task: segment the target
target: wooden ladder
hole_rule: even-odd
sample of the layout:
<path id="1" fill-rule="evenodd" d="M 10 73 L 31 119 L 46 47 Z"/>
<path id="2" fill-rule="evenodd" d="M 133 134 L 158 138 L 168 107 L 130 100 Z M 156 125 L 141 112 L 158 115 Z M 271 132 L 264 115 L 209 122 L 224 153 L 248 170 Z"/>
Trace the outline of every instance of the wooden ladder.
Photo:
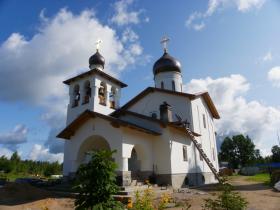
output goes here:
<path id="1" fill-rule="evenodd" d="M 202 146 L 195 138 L 195 137 L 192 133 L 187 127 L 186 130 L 186 131 L 191 138 L 192 141 L 199 152 L 200 154 L 203 158 L 218 181 L 221 182 L 221 178 L 219 176 L 218 172 L 210 160 L 207 156 L 205 152 L 203 151 Z"/>

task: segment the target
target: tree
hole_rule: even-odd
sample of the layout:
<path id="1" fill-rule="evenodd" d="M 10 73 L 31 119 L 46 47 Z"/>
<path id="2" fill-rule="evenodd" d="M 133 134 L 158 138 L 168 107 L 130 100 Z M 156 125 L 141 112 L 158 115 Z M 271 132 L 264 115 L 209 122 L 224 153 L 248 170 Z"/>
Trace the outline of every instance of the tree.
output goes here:
<path id="1" fill-rule="evenodd" d="M 121 206 L 119 202 L 114 201 L 112 195 L 116 194 L 118 190 L 118 186 L 116 184 L 116 175 L 115 171 L 117 167 L 116 163 L 112 159 L 112 155 L 117 151 L 100 150 L 102 151 L 93 151 L 91 154 L 91 160 L 86 164 L 82 164 L 79 168 L 77 172 L 76 181 L 77 182 L 75 187 L 79 193 L 76 199 L 75 203 L 76 209 L 89 209 L 93 210 L 112 209 L 121 209 Z"/>
<path id="2" fill-rule="evenodd" d="M 12 166 L 9 161 L 5 156 L 1 156 L 0 159 L 0 171 L 5 171 L 3 172 L 7 173 L 11 172 L 13 168 L 12 167 Z"/>
<path id="3" fill-rule="evenodd" d="M 255 161 L 260 156 L 258 151 L 255 150 L 255 146 L 251 139 L 248 136 L 244 137 L 244 136 L 240 134 L 241 135 L 232 136 L 232 138 L 228 137 L 225 138 L 221 146 L 221 151 L 219 155 L 220 160 L 229 162 L 229 165 L 233 168 L 237 168 L 240 166 L 245 166 Z"/>
<path id="4" fill-rule="evenodd" d="M 280 147 L 276 145 L 274 146 L 273 146 L 271 150 L 272 154 L 272 161 L 275 162 L 280 162 Z"/>
<path id="5" fill-rule="evenodd" d="M 48 177 L 49 176 L 56 174 L 59 174 L 61 170 L 60 168 L 60 164 L 57 162 L 55 162 L 51 164 L 47 164 L 46 167 L 44 171 L 44 176 Z"/>
<path id="6" fill-rule="evenodd" d="M 17 151 L 13 153 L 10 159 L 11 161 L 17 163 L 21 161 L 19 160 L 21 160 L 19 155 L 18 155 Z"/>

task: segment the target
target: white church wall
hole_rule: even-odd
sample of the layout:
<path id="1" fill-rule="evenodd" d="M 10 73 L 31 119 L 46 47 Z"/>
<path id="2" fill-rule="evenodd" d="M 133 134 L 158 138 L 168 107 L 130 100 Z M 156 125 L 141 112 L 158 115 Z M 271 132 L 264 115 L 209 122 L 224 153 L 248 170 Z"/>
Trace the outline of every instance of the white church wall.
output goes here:
<path id="1" fill-rule="evenodd" d="M 174 114 L 178 114 L 183 120 L 187 119 L 190 123 L 191 119 L 191 108 L 190 101 L 189 99 L 185 97 L 158 92 L 152 92 L 147 95 L 135 104 L 130 107 L 129 110 L 135 112 L 148 116 L 151 116 L 152 113 L 156 113 L 157 115 L 158 120 L 160 116 L 159 106 L 165 101 L 172 106 L 173 120 L 177 120 Z"/>
<path id="2" fill-rule="evenodd" d="M 169 129 L 164 129 L 162 135 L 157 139 L 153 142 L 154 154 L 154 169 L 156 174 L 171 174 L 171 164 L 170 155 L 171 157 L 170 143 L 169 138 L 170 140 L 170 134 Z"/>
<path id="3" fill-rule="evenodd" d="M 182 92 L 182 77 L 181 73 L 175 72 L 162 72 L 155 75 L 155 87 L 157 88 L 161 88 L 161 84 L 163 83 L 164 88 L 162 89 L 173 90 L 172 83 L 173 81 L 175 86 L 175 91 L 180 92 Z"/>
<path id="4" fill-rule="evenodd" d="M 216 142 L 215 135 L 213 131 L 214 127 L 213 118 L 210 111 L 207 106 L 203 99 L 200 97 L 192 101 L 192 106 L 193 126 L 193 130 L 201 135 L 200 137 L 196 137 L 197 141 L 202 144 L 202 147 L 209 159 L 213 162 L 214 166 L 217 166 L 217 157 L 214 161 L 213 159 L 213 148 L 215 151 L 215 158 L 217 155 Z M 202 170 L 202 171 L 207 172 L 211 172 L 210 168 L 208 166 L 205 162 L 206 161 L 201 161 L 200 156 L 198 151 L 196 149 L 197 157 L 197 163 Z M 203 118 L 205 118 L 205 124 L 203 119 Z"/>
<path id="5" fill-rule="evenodd" d="M 123 142 L 122 146 L 123 150 L 123 157 L 125 157 L 130 158 L 132 149 L 135 148 L 138 157 L 141 163 L 141 171 L 152 171 L 153 169 L 154 156 L 153 152 L 154 148 L 153 147 L 153 143 L 157 138 L 157 137 L 135 130 L 127 128 L 123 127 L 125 128 L 122 128 L 123 132 L 123 138 L 122 136 Z"/>
<path id="6" fill-rule="evenodd" d="M 186 173 L 188 173 L 192 165 L 193 152 L 191 148 L 191 142 L 189 138 L 184 134 L 183 133 L 179 133 L 178 130 L 173 129 L 170 131 L 171 135 L 170 143 L 171 151 L 171 172 L 175 174 Z M 183 149 L 185 145 L 187 149 L 187 160 L 184 160 Z"/>
<path id="7" fill-rule="evenodd" d="M 122 133 L 121 129 L 115 128 L 111 126 L 110 122 L 100 118 L 95 118 L 89 120 L 83 124 L 71 138 L 70 140 L 66 140 L 65 145 L 64 159 L 64 163 L 63 174 L 67 176 L 69 172 L 75 172 L 81 162 L 77 159 L 78 157 L 79 150 L 84 141 L 88 138 L 95 135 L 103 137 L 109 143 L 111 150 L 117 149 L 117 153 L 113 156 L 115 160 L 118 165 L 118 170 L 122 170 Z"/>

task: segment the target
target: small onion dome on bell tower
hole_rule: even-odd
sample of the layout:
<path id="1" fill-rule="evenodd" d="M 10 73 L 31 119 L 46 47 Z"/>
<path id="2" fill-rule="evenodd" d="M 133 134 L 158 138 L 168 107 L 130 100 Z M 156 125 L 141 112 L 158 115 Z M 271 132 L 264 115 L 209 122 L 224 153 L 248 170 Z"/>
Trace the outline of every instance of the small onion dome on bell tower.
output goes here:
<path id="1" fill-rule="evenodd" d="M 104 57 L 99 53 L 99 49 L 100 45 L 102 42 L 102 40 L 98 39 L 95 44 L 96 44 L 96 53 L 89 58 L 89 67 L 90 69 L 94 69 L 97 68 L 95 69 L 103 70 L 104 69 L 105 61 Z"/>
<path id="2" fill-rule="evenodd" d="M 181 66 L 180 62 L 173 57 L 168 54 L 166 50 L 165 49 L 163 56 L 155 62 L 154 66 L 153 67 L 153 71 L 154 75 L 155 75 L 162 72 L 172 72 L 172 71 L 181 73 Z"/>
<path id="3" fill-rule="evenodd" d="M 92 69 L 96 68 L 100 70 L 103 70 L 104 69 L 105 61 L 104 57 L 100 54 L 98 48 L 96 52 L 96 53 L 89 58 L 89 68 Z"/>

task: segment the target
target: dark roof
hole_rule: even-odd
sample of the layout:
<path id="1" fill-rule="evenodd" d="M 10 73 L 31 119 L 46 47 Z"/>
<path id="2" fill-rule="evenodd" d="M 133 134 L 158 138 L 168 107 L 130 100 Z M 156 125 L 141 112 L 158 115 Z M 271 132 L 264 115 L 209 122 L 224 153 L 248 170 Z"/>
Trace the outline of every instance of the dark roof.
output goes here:
<path id="1" fill-rule="evenodd" d="M 135 129 L 139 131 L 154 135 L 158 135 L 162 134 L 158 132 L 151 129 L 148 129 L 132 123 L 119 119 L 115 118 L 111 116 L 105 115 L 95 112 L 88 110 L 86 110 L 81 114 L 72 122 L 64 129 L 57 135 L 58 138 L 69 139 L 74 135 L 76 130 L 88 120 L 92 118 L 94 118 L 98 117 L 111 122 L 112 126 L 116 127 L 120 127 L 121 126 L 130 128 Z"/>
<path id="2" fill-rule="evenodd" d="M 171 56 L 166 52 L 164 52 L 163 56 L 156 61 L 153 67 L 153 71 L 154 75 L 155 75 L 161 72 L 170 72 L 174 71 L 177 72 L 181 72 L 181 66 L 180 62 L 173 57 Z"/>
<path id="3" fill-rule="evenodd" d="M 110 81 L 119 85 L 123 88 L 123 87 L 127 87 L 127 84 L 124 83 L 117 79 L 113 77 L 108 74 L 107 74 L 103 71 L 97 69 L 93 69 L 88 71 L 71 78 L 64 81 L 63 82 L 63 83 L 68 85 L 72 82 L 80 78 L 82 78 L 86 76 L 91 75 L 97 74 L 109 80 Z"/>
<path id="4" fill-rule="evenodd" d="M 96 53 L 89 58 L 89 66 L 94 65 L 101 65 L 104 69 L 105 61 L 104 57 L 100 54 L 98 50 L 97 49 Z"/>
<path id="5" fill-rule="evenodd" d="M 187 93 L 179 92 L 163 89 L 151 87 L 148 87 L 136 96 L 129 101 L 119 109 L 112 113 L 112 116 L 117 113 L 123 111 L 121 110 L 126 110 L 141 99 L 145 96 L 152 92 L 161 92 L 173 95 L 176 95 L 186 97 L 190 99 L 191 100 L 193 100 L 200 96 L 202 96 L 211 112 L 213 117 L 216 119 L 220 119 L 219 113 L 218 112 L 208 92 L 204 92 L 192 94 Z"/>
<path id="6" fill-rule="evenodd" d="M 139 118 L 150 121 L 160 124 L 160 125 L 165 127 L 168 126 L 179 129 L 179 130 L 183 130 L 186 128 L 181 126 L 183 125 L 178 124 L 178 122 L 171 122 L 167 123 L 167 124 L 158 119 L 145 115 L 130 111 L 126 110 L 123 110 L 117 113 L 113 113 L 110 115 L 117 117 L 117 118 L 121 116 L 122 115 L 129 114 L 127 115 L 132 115 Z M 201 136 L 201 135 L 193 131 L 191 131 L 194 136 Z"/>

